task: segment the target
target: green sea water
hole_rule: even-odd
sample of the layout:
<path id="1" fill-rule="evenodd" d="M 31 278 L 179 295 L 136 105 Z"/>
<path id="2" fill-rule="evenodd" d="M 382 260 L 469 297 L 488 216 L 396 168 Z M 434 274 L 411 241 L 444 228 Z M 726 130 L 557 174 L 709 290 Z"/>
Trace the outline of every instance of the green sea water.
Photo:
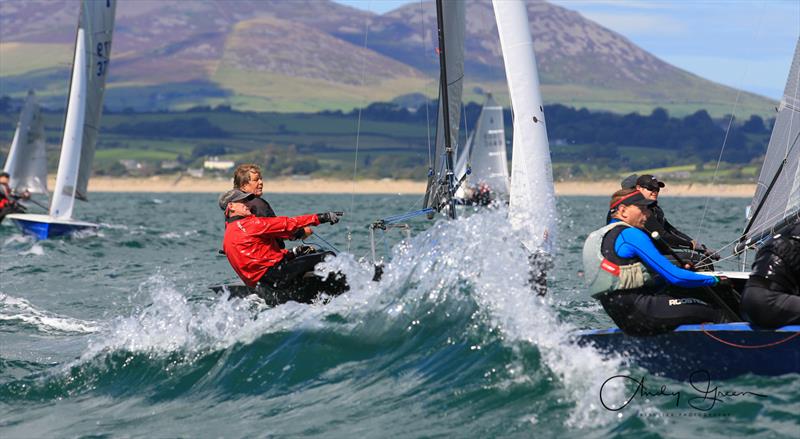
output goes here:
<path id="1" fill-rule="evenodd" d="M 686 383 L 649 375 L 622 355 L 611 358 L 574 343 L 569 335 L 580 329 L 611 327 L 610 321 L 582 287 L 580 253 L 585 236 L 604 222 L 606 198 L 563 197 L 558 200 L 559 250 L 545 299 L 530 293 L 526 257 L 502 212 L 475 213 L 455 222 L 414 220 L 411 240 L 399 232 L 378 233 L 377 254 L 390 260 L 380 283 L 372 282 L 367 224 L 379 218 L 418 208 L 417 196 L 267 195 L 277 212 L 288 215 L 335 210 L 347 211 L 342 223 L 317 227 L 320 236 L 337 248 L 341 256 L 326 266 L 346 272 L 353 290 L 324 304 L 287 304 L 269 309 L 257 300 L 217 297 L 207 286 L 236 279 L 220 249 L 223 225 L 215 194 L 93 194 L 91 203 L 79 206 L 77 218 L 101 223 L 100 231 L 75 238 L 37 242 L 23 236 L 10 224 L 0 225 L 0 438 L 35 437 L 219 437 L 234 438 L 299 436 L 356 437 L 799 437 L 800 381 L 797 375 L 770 377 L 744 376 L 714 383 L 723 389 L 764 393 L 767 398 L 742 396 L 725 400 L 704 413 L 666 396 L 640 397 L 618 413 L 605 409 L 599 401 L 599 387 L 613 375 L 647 376 L 648 385 L 691 396 L 693 389 Z M 666 199 L 660 201 L 672 223 L 717 249 L 734 240 L 742 228 L 746 199 Z M 620 386 L 606 396 L 622 401 L 631 391 Z M 731 259 L 727 268 L 741 268 Z"/>

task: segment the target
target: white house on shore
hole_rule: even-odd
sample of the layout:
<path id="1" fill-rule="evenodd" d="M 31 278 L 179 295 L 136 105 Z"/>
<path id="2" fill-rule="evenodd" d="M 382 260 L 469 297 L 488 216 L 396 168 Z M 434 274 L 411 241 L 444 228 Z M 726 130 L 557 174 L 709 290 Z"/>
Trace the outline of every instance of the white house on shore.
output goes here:
<path id="1" fill-rule="evenodd" d="M 221 171 L 227 171 L 231 169 L 235 166 L 235 162 L 228 160 L 221 160 L 217 157 L 210 157 L 209 159 L 204 161 L 203 168 L 205 169 Z"/>

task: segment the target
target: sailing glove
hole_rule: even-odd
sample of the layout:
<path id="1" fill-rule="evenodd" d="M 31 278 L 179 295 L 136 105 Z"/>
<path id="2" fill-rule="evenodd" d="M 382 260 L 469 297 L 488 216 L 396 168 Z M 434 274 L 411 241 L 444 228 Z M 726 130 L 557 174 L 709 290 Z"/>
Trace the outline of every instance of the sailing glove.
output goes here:
<path id="1" fill-rule="evenodd" d="M 323 213 L 318 213 L 317 216 L 321 224 L 322 223 L 326 223 L 335 224 L 339 222 L 339 214 L 338 216 L 336 212 L 327 212 Z"/>
<path id="2" fill-rule="evenodd" d="M 294 257 L 302 256 L 310 254 L 315 253 L 315 249 L 313 247 L 306 245 L 300 245 L 295 247 L 290 250 Z"/>
<path id="3" fill-rule="evenodd" d="M 724 276 L 715 276 L 717 282 L 714 284 L 718 286 L 723 286 L 732 287 L 732 283 L 728 277 Z"/>

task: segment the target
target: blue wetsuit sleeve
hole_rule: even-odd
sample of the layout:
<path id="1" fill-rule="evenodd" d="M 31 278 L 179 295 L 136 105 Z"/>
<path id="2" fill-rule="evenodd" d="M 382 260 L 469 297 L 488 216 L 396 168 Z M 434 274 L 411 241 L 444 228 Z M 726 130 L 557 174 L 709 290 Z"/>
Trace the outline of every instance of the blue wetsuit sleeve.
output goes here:
<path id="1" fill-rule="evenodd" d="M 655 271 L 660 275 L 670 284 L 688 288 L 710 286 L 716 284 L 716 277 L 700 274 L 677 267 L 663 256 L 656 248 L 649 237 L 639 229 L 629 227 L 620 233 L 615 242 L 615 251 L 618 256 L 625 258 L 637 257 L 649 268 Z"/>

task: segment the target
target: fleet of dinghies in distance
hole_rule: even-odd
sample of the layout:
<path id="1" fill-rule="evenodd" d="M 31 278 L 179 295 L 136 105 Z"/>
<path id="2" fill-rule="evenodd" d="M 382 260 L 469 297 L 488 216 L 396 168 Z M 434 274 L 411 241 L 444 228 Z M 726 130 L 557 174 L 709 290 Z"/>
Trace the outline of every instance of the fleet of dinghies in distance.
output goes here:
<path id="1" fill-rule="evenodd" d="M 67 109 L 59 162 L 54 191 L 47 214 L 27 214 L 15 213 L 7 216 L 25 233 L 43 239 L 72 234 L 78 231 L 98 228 L 97 224 L 72 219 L 75 199 L 88 200 L 87 191 L 102 112 L 106 79 L 108 71 L 116 6 L 116 0 L 82 0 L 80 7 Z M 13 165 L 23 172 L 40 172 L 41 156 L 34 151 L 28 152 L 11 150 L 9 158 L 20 156 L 39 161 L 27 167 L 12 162 L 6 165 Z M 18 180 L 42 179 L 41 175 L 11 174 Z M 13 146 L 24 149 L 31 145 L 19 143 Z"/>

